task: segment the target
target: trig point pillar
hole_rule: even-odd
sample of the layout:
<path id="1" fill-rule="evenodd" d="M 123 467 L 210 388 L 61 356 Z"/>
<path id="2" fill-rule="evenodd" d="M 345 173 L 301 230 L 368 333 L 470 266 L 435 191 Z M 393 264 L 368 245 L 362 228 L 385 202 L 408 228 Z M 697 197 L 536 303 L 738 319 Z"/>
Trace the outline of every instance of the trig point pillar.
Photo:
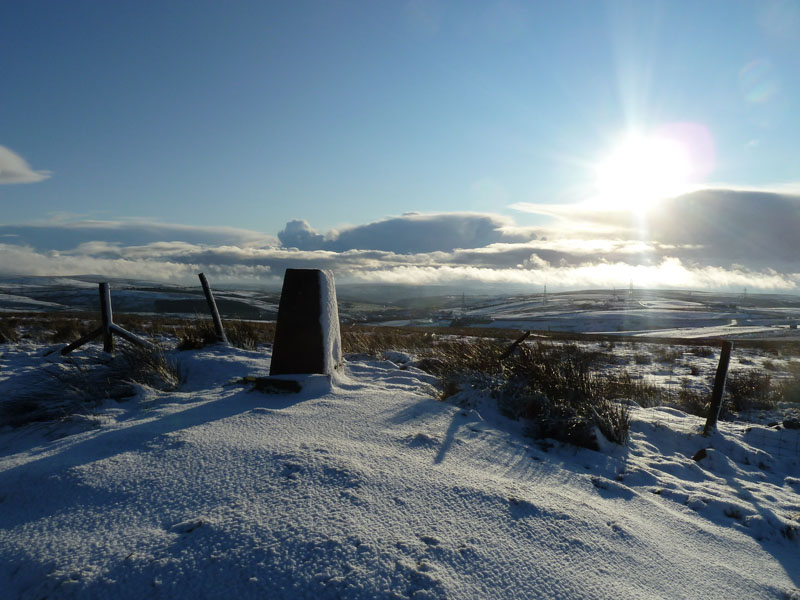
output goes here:
<path id="1" fill-rule="evenodd" d="M 280 301 L 270 369 L 270 375 L 303 374 L 330 374 L 340 367 L 342 362 L 341 339 L 333 272 L 315 269 L 286 269 Z"/>

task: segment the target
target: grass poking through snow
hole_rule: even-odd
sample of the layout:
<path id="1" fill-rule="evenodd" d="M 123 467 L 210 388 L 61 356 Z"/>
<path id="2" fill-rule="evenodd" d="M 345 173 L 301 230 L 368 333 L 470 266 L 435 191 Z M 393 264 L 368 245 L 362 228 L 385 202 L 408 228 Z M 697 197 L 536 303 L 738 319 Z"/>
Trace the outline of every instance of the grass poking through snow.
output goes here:
<path id="1" fill-rule="evenodd" d="M 103 353 L 94 353 L 77 355 L 44 365 L 27 380 L 17 393 L 6 399 L 0 405 L 0 426 L 8 425 L 16 427 L 35 422 L 63 420 L 80 415 L 88 415 L 107 399 L 119 401 L 135 396 L 139 386 L 165 391 L 176 390 L 181 385 L 183 378 L 177 363 L 165 354 L 159 346 L 148 349 L 122 344 L 113 357 Z"/>

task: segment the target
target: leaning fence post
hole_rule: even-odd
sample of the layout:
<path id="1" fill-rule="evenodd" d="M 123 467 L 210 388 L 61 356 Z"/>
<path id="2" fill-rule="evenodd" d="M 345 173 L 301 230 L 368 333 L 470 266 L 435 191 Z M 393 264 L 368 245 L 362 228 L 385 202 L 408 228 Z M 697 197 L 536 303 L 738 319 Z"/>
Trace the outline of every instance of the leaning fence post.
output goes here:
<path id="1" fill-rule="evenodd" d="M 210 311 L 214 325 L 215 333 L 217 337 L 218 341 L 228 344 L 229 343 L 224 330 L 222 322 L 215 300 L 214 296 L 211 290 L 206 277 L 203 272 L 198 274 Z"/>
<path id="2" fill-rule="evenodd" d="M 103 336 L 104 344 L 104 352 L 113 353 L 113 335 L 115 334 L 120 336 L 132 343 L 148 349 L 153 349 L 152 344 L 139 338 L 113 322 L 113 318 L 110 293 L 110 288 L 108 283 L 104 282 L 99 284 L 99 290 L 101 314 L 101 326 L 90 333 L 69 344 L 61 350 L 61 355 L 65 355 L 82 346 L 97 337 Z"/>
<path id="3" fill-rule="evenodd" d="M 706 423 L 704 428 L 703 435 L 706 436 L 715 430 L 722 403 L 722 398 L 727 374 L 731 352 L 733 344 L 729 341 L 722 341 L 722 347 L 719 364 L 716 372 L 713 389 L 711 403 Z"/>
<path id="4" fill-rule="evenodd" d="M 532 331 L 526 331 L 523 335 L 518 338 L 500 357 L 498 361 L 502 361 L 509 357 L 519 345 L 529 337 Z"/>
<path id="5" fill-rule="evenodd" d="M 113 353 L 113 339 L 111 326 L 113 322 L 113 317 L 110 296 L 110 288 L 107 282 L 99 283 L 100 306 L 101 310 L 101 318 L 103 333 L 104 346 L 103 348 L 104 352 Z"/>

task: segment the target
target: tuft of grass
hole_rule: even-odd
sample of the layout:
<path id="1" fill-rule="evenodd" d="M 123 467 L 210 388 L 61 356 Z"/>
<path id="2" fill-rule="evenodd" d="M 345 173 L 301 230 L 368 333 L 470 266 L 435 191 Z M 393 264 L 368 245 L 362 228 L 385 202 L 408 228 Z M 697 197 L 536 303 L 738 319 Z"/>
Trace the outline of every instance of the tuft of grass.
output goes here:
<path id="1" fill-rule="evenodd" d="M 108 380 L 115 380 L 130 384 L 140 384 L 162 391 L 173 391 L 178 389 L 185 379 L 177 361 L 168 356 L 161 346 L 155 345 L 150 348 L 145 348 L 133 345 L 125 344 L 115 356 L 108 363 L 108 370 L 105 375 Z"/>
<path id="2" fill-rule="evenodd" d="M 665 346 L 658 346 L 652 351 L 656 361 L 660 363 L 673 363 L 683 356 L 683 350 L 679 349 L 675 349 Z"/>
<path id="3" fill-rule="evenodd" d="M 4 319 L 0 323 L 0 344 L 15 343 L 19 341 L 19 334 L 17 330 L 17 321 L 14 319 Z"/>
<path id="4" fill-rule="evenodd" d="M 627 404 L 616 401 L 615 393 L 619 393 L 625 382 L 619 379 L 614 386 L 609 379 L 596 374 L 603 356 L 600 352 L 590 351 L 573 344 L 521 344 L 514 353 L 500 361 L 508 345 L 496 341 L 461 339 L 437 344 L 426 359 L 435 360 L 432 370 L 442 378 L 443 398 L 459 392 L 458 381 L 469 381 L 472 387 L 482 387 L 497 399 L 499 410 L 509 418 L 530 420 L 529 434 L 534 437 L 546 437 L 597 450 L 596 427 L 609 440 L 623 444 L 628 436 L 630 420 Z"/>
<path id="5" fill-rule="evenodd" d="M 500 359 L 506 347 L 496 341 L 480 339 L 473 340 L 467 339 L 457 339 L 435 345 L 430 351 L 429 358 L 435 359 L 436 363 L 437 374 L 445 378 L 463 374 L 473 374 L 478 373 L 491 376 L 500 373 L 503 369 Z"/>
<path id="6" fill-rule="evenodd" d="M 640 353 L 636 353 L 634 356 L 634 360 L 635 364 L 640 365 L 648 365 L 652 364 L 653 360 L 652 356 L 649 354 Z"/>
<path id="7" fill-rule="evenodd" d="M 427 352 L 437 341 L 436 335 L 430 331 L 425 332 L 414 330 L 398 328 L 349 325 L 341 328 L 343 352 L 349 354 L 365 354 L 375 357 L 379 356 L 382 352 L 389 349 L 397 350 Z"/>
<path id="8" fill-rule="evenodd" d="M 714 356 L 715 352 L 713 348 L 706 346 L 694 346 L 688 351 L 695 356 L 705 358 L 709 358 Z"/>
<path id="9" fill-rule="evenodd" d="M 275 328 L 275 322 L 266 322 L 235 320 L 229 320 L 224 323 L 226 335 L 230 343 L 236 347 L 249 350 L 256 350 L 259 345 L 264 344 L 272 344 L 274 340 Z"/>
<path id="10" fill-rule="evenodd" d="M 642 407 L 647 408 L 662 405 L 668 401 L 669 395 L 663 388 L 642 379 L 633 379 L 626 370 L 619 373 L 614 373 L 598 378 L 602 390 L 601 395 L 607 399 L 620 400 L 632 400 Z"/>
<path id="11" fill-rule="evenodd" d="M 690 379 L 687 378 L 682 381 L 682 385 L 678 392 L 674 402 L 680 410 L 693 415 L 705 418 L 708 414 L 711 396 L 710 392 L 699 390 L 694 388 Z"/>
<path id="12" fill-rule="evenodd" d="M 776 393 L 780 401 L 800 404 L 800 376 L 782 380 L 778 386 L 776 386 Z"/>
<path id="13" fill-rule="evenodd" d="M 773 384 L 771 375 L 754 370 L 734 371 L 728 376 L 725 388 L 727 399 L 725 408 L 736 413 L 748 410 L 768 410 L 776 407 L 779 396 Z"/>
<path id="14" fill-rule="evenodd" d="M 108 399 L 119 401 L 136 395 L 138 386 L 142 385 L 163 391 L 176 390 L 184 380 L 176 362 L 165 355 L 161 348 L 144 349 L 136 346 L 123 345 L 110 360 L 107 355 L 101 354 L 65 358 L 60 362 L 45 365 L 23 384 L 20 391 L 0 404 L 0 426 L 7 425 L 18 427 L 36 422 L 65 420 L 75 416 L 90 414 L 95 408 Z"/>
<path id="15" fill-rule="evenodd" d="M 68 343 L 77 340 L 90 331 L 89 327 L 82 327 L 79 320 L 75 319 L 65 319 L 51 323 L 53 328 L 45 338 L 49 343 Z"/>
<path id="16" fill-rule="evenodd" d="M 214 330 L 213 324 L 209 321 L 199 319 L 194 322 L 185 324 L 174 329 L 173 334 L 178 342 L 177 349 L 181 351 L 200 349 L 209 345 L 215 344 L 219 341 Z"/>
<path id="17" fill-rule="evenodd" d="M 229 342 L 236 347 L 249 350 L 255 350 L 261 344 L 270 344 L 274 341 L 275 324 L 271 322 L 262 322 L 230 320 L 224 322 L 224 329 Z M 218 342 L 212 321 L 207 319 L 196 319 L 192 321 L 187 321 L 173 329 L 173 334 L 178 340 L 178 350 L 184 350 L 199 349 Z"/>

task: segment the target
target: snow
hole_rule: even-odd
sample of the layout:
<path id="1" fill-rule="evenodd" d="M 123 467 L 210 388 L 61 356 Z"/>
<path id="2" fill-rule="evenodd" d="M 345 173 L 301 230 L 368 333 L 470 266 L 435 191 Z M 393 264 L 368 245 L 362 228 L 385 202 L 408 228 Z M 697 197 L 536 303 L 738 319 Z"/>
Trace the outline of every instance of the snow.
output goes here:
<path id="1" fill-rule="evenodd" d="M 342 360 L 342 351 L 337 299 L 333 272 L 329 270 L 319 270 L 320 299 L 320 324 L 322 335 L 324 358 L 324 373 L 331 373 L 340 367 Z"/>
<path id="2" fill-rule="evenodd" d="M 701 437 L 702 420 L 671 408 L 634 409 L 630 443 L 596 452 L 553 443 L 536 443 L 522 435 L 523 424 L 504 420 L 478 390 L 461 398 L 461 405 L 436 401 L 435 378 L 415 368 L 413 355 L 389 351 L 380 359 L 350 357 L 340 374 L 307 378 L 300 394 L 261 394 L 238 382 L 242 377 L 268 375 L 269 352 L 217 347 L 177 354 L 187 379 L 176 393 L 143 388 L 134 400 L 105 403 L 90 420 L 0 430 L 0 587 L 7 598 L 537 598 L 800 598 L 800 467 L 795 449 L 800 432 L 722 421 L 716 435 Z M 0 393 L 9 394 L 44 357 L 44 346 L 18 345 L 2 347 Z"/>

